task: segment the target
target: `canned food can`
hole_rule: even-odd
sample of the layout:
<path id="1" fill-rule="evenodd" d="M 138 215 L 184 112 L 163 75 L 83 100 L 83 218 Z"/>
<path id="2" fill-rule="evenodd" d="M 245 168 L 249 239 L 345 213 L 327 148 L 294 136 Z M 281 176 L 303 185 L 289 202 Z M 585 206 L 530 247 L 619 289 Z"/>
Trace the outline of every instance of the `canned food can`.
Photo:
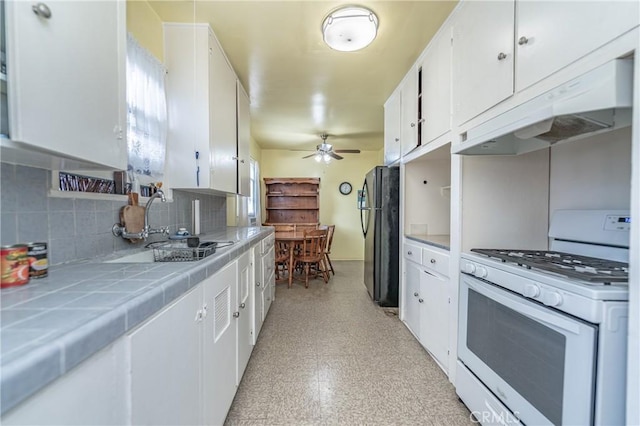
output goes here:
<path id="1" fill-rule="evenodd" d="M 25 244 L 15 244 L 17 245 L 5 246 L 0 247 L 0 270 L 1 274 L 0 281 L 0 288 L 23 285 L 29 282 L 29 275 L 28 246 Z"/>
<path id="2" fill-rule="evenodd" d="M 29 274 L 30 278 L 45 278 L 48 274 L 47 242 L 36 242 L 34 243 L 28 243 Z"/>

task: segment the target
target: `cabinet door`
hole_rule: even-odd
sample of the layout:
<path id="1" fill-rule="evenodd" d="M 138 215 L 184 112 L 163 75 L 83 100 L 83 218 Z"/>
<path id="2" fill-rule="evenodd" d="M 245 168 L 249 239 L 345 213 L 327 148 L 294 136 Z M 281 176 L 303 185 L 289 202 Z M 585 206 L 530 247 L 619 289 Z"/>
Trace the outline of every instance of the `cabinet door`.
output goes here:
<path id="1" fill-rule="evenodd" d="M 209 152 L 209 36 L 207 27 L 184 24 L 164 23 L 164 56 L 165 64 L 169 72 L 166 79 L 168 118 L 168 127 L 165 172 L 165 180 L 171 188 L 206 188 L 210 186 L 208 173 L 210 157 Z M 195 158 L 197 152 L 200 158 Z"/>
<path id="2" fill-rule="evenodd" d="M 262 326 L 263 321 L 262 306 L 262 291 L 264 282 L 262 272 L 262 255 L 260 245 L 254 246 L 254 260 L 253 265 L 254 269 L 253 274 L 253 285 L 252 289 L 253 299 L 253 343 L 255 344 Z"/>
<path id="3" fill-rule="evenodd" d="M 223 51 L 212 32 L 210 32 L 210 69 L 209 82 L 211 88 L 209 94 L 210 110 L 210 170 L 211 188 L 229 193 L 237 193 L 237 125 L 236 75 L 226 58 Z"/>
<path id="4" fill-rule="evenodd" d="M 489 2 L 481 1 L 465 2 L 458 12 L 453 27 L 453 108 L 455 124 L 462 124 L 509 97 L 513 94 L 514 64 L 513 50 L 514 42 L 514 0 Z"/>
<path id="5" fill-rule="evenodd" d="M 235 394 L 236 388 L 236 372 L 237 352 L 236 341 L 238 322 L 234 315 L 237 306 L 237 262 L 232 262 L 214 275 L 203 282 L 204 292 L 204 304 L 207 314 L 204 320 L 202 376 L 203 380 L 204 422 L 200 424 L 216 425 L 223 424 Z"/>
<path id="6" fill-rule="evenodd" d="M 131 355 L 131 402 L 132 424 L 141 425 L 187 425 L 202 424 L 201 413 L 200 387 L 201 321 L 199 314 L 202 308 L 202 287 L 198 286 L 129 335 Z"/>
<path id="7" fill-rule="evenodd" d="M 420 340 L 422 344 L 437 360 L 443 367 L 446 371 L 448 368 L 448 330 L 449 318 L 448 287 L 449 279 L 431 272 L 423 268 L 420 279 L 420 296 L 423 301 L 421 305 L 420 326 Z"/>
<path id="8" fill-rule="evenodd" d="M 405 284 L 403 301 L 404 321 L 408 327 L 419 340 L 420 337 L 420 303 L 419 301 L 421 297 L 420 290 L 421 268 L 419 265 L 409 261 L 405 261 Z"/>
<path id="9" fill-rule="evenodd" d="M 423 145 L 450 131 L 451 87 L 451 36 L 449 30 L 439 34 L 437 38 L 432 40 L 430 48 L 422 65 L 422 94 L 421 98 L 424 121 L 422 127 L 422 137 Z"/>
<path id="10" fill-rule="evenodd" d="M 237 360 L 236 385 L 239 385 L 241 379 L 250 357 L 253 348 L 252 315 L 253 307 L 251 303 L 251 271 L 250 252 L 246 251 L 238 260 L 238 300 L 236 312 L 239 312 L 237 331 Z"/>
<path id="11" fill-rule="evenodd" d="M 384 106 L 384 162 L 386 166 L 400 159 L 401 147 L 400 131 L 401 129 L 401 94 L 400 90 L 396 90 L 387 101 Z"/>
<path id="12" fill-rule="evenodd" d="M 262 320 L 264 321 L 273 300 L 273 290 L 275 286 L 275 255 L 274 248 L 272 247 L 263 257 L 263 264 L 262 269 L 264 286 L 263 287 L 263 301 Z"/>
<path id="13" fill-rule="evenodd" d="M 516 63 L 516 90 L 521 90 L 535 83 L 566 66 L 618 36 L 638 25 L 640 13 L 638 1 L 595 1 L 581 2 L 563 1 L 541 2 L 519 1 L 516 8 L 517 31 L 516 36 L 516 52 L 518 57 Z"/>
<path id="14" fill-rule="evenodd" d="M 237 82 L 238 116 L 237 144 L 238 146 L 238 194 L 245 196 L 250 196 L 250 100 L 239 81 Z"/>
<path id="15" fill-rule="evenodd" d="M 413 150 L 417 145 L 418 101 L 418 77 L 416 69 L 412 68 L 403 82 L 401 88 L 401 152 L 402 156 Z"/>
<path id="16" fill-rule="evenodd" d="M 7 66 L 9 101 L 10 132 L 13 140 L 25 143 L 37 149 L 67 157 L 77 158 L 115 169 L 126 169 L 127 159 L 125 127 L 125 58 L 126 40 L 125 3 L 118 1 L 52 1 L 42 5 L 52 13 L 49 18 L 35 14 L 32 8 L 35 2 L 6 1 Z"/>

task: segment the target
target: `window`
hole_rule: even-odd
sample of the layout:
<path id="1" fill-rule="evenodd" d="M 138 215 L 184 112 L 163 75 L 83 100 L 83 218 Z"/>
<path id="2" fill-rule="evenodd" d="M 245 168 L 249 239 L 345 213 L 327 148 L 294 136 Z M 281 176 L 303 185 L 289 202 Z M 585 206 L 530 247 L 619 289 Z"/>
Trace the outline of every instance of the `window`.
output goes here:
<path id="1" fill-rule="evenodd" d="M 256 225 L 260 224 L 260 190 L 259 169 L 259 165 L 254 159 L 250 158 L 250 193 L 248 203 L 248 216 L 250 225 Z"/>
<path id="2" fill-rule="evenodd" d="M 167 127 L 167 108 L 166 103 L 165 80 L 166 71 L 164 67 L 152 54 L 141 46 L 132 35 L 128 33 L 126 66 L 127 74 L 127 128 L 128 168 L 131 180 L 136 179 L 143 183 L 147 183 L 161 181 L 164 173 Z"/>

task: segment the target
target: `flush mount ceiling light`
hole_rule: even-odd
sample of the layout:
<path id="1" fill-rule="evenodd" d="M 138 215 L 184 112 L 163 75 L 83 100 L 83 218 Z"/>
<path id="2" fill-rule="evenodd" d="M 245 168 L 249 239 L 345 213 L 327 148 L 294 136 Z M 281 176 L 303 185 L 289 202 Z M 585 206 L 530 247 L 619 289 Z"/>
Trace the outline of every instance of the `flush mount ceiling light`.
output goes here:
<path id="1" fill-rule="evenodd" d="M 332 49 L 349 52 L 359 50 L 369 45 L 375 38 L 377 34 L 378 22 L 377 16 L 370 10 L 363 7 L 352 6 L 348 6 L 339 9 L 329 14 L 324 20 L 322 26 L 323 39 Z"/>

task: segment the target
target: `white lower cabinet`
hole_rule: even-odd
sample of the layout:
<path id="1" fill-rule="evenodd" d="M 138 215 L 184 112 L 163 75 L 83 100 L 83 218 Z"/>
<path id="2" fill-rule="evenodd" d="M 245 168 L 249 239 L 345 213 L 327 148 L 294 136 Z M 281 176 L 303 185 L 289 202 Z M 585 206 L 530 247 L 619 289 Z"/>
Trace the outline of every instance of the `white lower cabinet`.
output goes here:
<path id="1" fill-rule="evenodd" d="M 448 289 L 449 279 L 426 268 L 423 268 L 420 276 L 420 293 L 423 300 L 423 304 L 420 319 L 420 340 L 423 346 L 429 351 L 446 372 L 448 369 L 449 335 L 448 331 L 449 317 L 449 302 Z"/>
<path id="2" fill-rule="evenodd" d="M 239 317 L 235 316 L 237 303 L 237 262 L 229 264 L 213 276 L 203 282 L 205 315 L 203 321 L 204 325 L 203 329 L 202 402 L 204 417 L 201 424 L 212 425 L 218 425 L 223 424 L 234 397 L 237 388 L 236 381 L 236 368 L 238 364 L 237 335 L 238 321 Z"/>
<path id="3" fill-rule="evenodd" d="M 254 247 L 254 283 L 253 287 L 254 309 L 253 321 L 254 327 L 254 344 L 257 339 L 260 330 L 275 296 L 275 262 L 274 239 L 269 237 L 263 240 L 262 244 L 259 244 Z"/>
<path id="4" fill-rule="evenodd" d="M 405 260 L 405 288 L 403 300 L 404 320 L 407 326 L 418 339 L 421 334 L 420 326 L 421 326 L 420 314 L 421 310 L 420 303 L 420 282 L 421 266 L 411 261 Z"/>
<path id="5" fill-rule="evenodd" d="M 425 348 L 439 364 L 444 371 L 448 373 L 449 333 L 449 300 L 448 253 L 444 250 L 424 246 L 418 243 L 404 243 L 403 248 L 404 267 L 403 294 L 403 321 Z"/>
<path id="6" fill-rule="evenodd" d="M 201 321 L 203 287 L 199 285 L 129 335 L 131 359 L 131 405 L 132 425 L 177 425 L 202 424 L 200 387 L 201 337 L 202 332 Z"/>
<path id="7" fill-rule="evenodd" d="M 236 384 L 238 386 L 248 363 L 254 344 L 253 335 L 253 322 L 251 304 L 251 291 L 252 282 L 251 277 L 252 273 L 251 269 L 252 265 L 250 253 L 248 250 L 238 260 L 238 302 L 233 315 L 237 318 L 237 339 L 236 337 L 237 349 Z"/>
<path id="8" fill-rule="evenodd" d="M 19 405 L 2 415 L 0 425 L 112 425 L 117 426 L 130 423 L 127 418 L 128 394 L 126 389 L 128 377 L 127 359 L 124 340 L 122 339 L 105 348 L 29 398 Z"/>
<path id="9" fill-rule="evenodd" d="M 138 425 L 192 425 L 197 424 L 216 425 L 223 424 L 253 349 L 253 301 L 251 297 L 251 271 L 250 252 L 246 252 L 235 261 L 227 265 L 214 275 L 206 279 L 185 295 L 128 335 L 131 355 L 131 397 L 132 423 Z"/>

